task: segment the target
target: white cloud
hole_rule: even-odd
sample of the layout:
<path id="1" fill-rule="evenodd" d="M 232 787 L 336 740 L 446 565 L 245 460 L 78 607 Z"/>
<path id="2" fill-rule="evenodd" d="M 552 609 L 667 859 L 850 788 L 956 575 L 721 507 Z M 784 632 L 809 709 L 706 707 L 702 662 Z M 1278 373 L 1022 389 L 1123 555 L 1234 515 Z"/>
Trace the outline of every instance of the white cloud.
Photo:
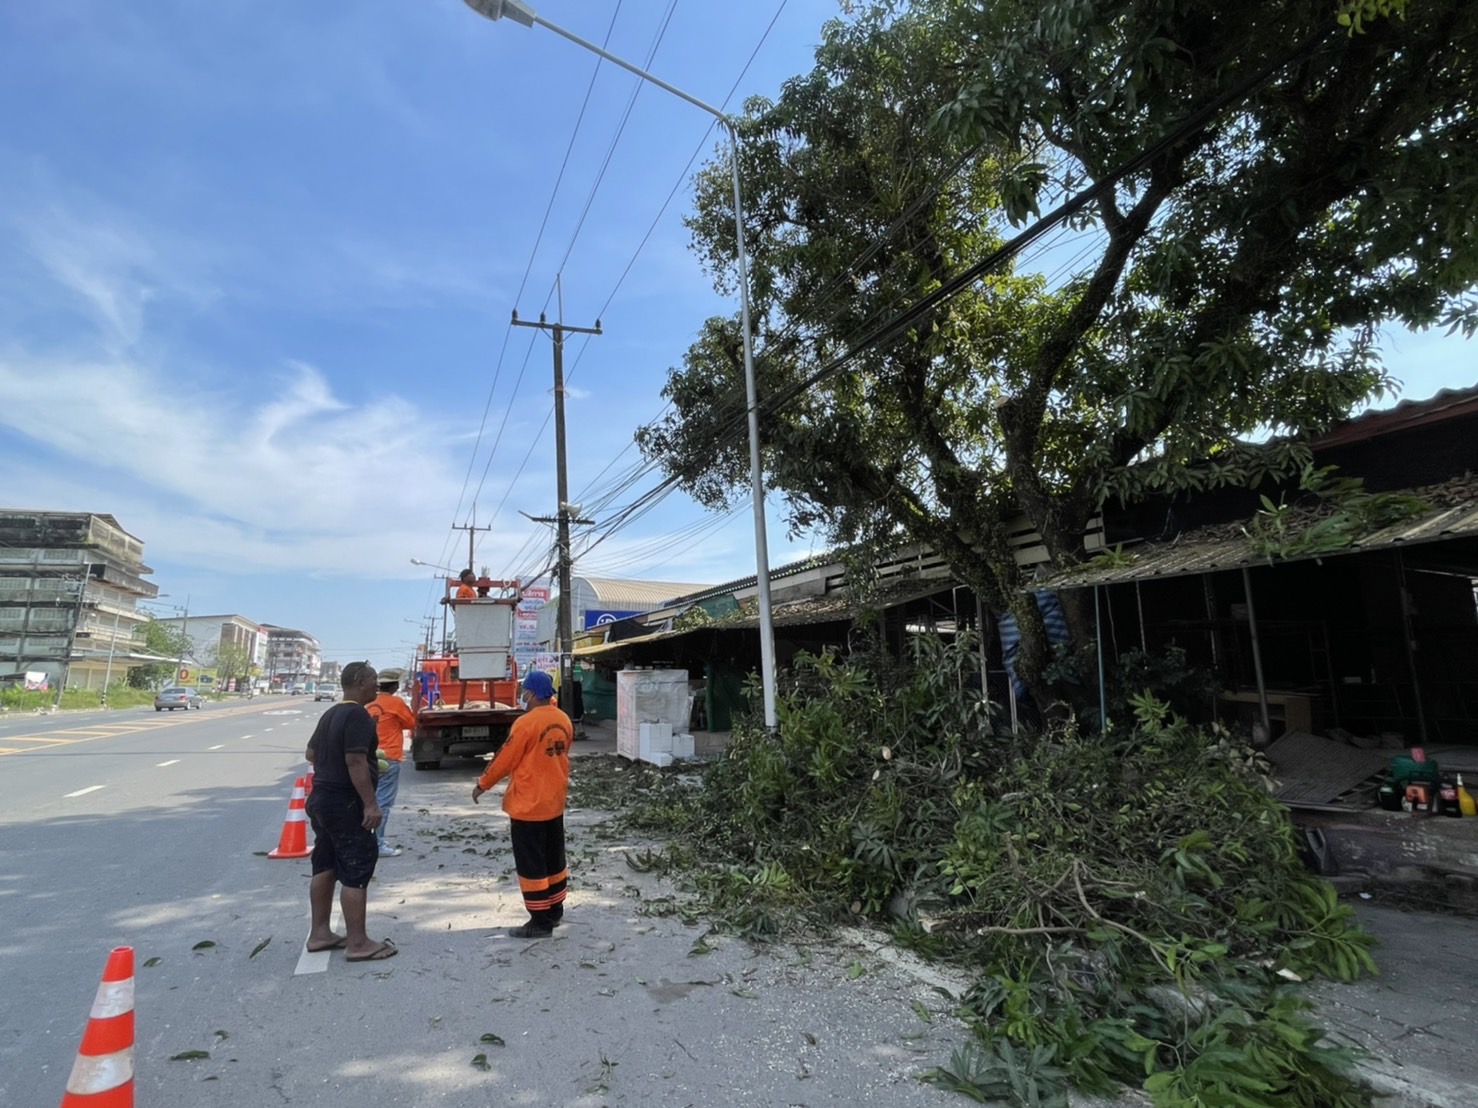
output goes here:
<path id="1" fill-rule="evenodd" d="M 456 503 L 462 480 L 442 420 L 425 415 L 397 396 L 345 398 L 313 367 L 294 363 L 258 399 L 244 402 L 231 392 L 178 385 L 133 360 L 97 361 L 0 355 L 0 426 L 40 444 L 62 460 L 16 476 L 29 501 L 113 513 L 159 557 L 241 572 L 351 573 L 356 576 L 409 576 L 409 560 L 445 534 L 447 506 Z M 499 535 L 485 538 L 479 557 L 495 563 L 524 537 Z"/>
<path id="2" fill-rule="evenodd" d="M 102 341 L 110 349 L 127 349 L 139 341 L 145 328 L 147 309 L 157 301 L 168 299 L 194 306 L 204 305 L 219 295 L 199 255 L 158 232 L 146 233 L 139 225 L 89 204 L 80 209 L 55 202 L 33 205 L 12 196 L 7 218 L 11 233 L 47 280 L 31 287 L 30 298 L 35 306 L 46 306 L 48 288 L 59 291 L 96 324 Z"/>

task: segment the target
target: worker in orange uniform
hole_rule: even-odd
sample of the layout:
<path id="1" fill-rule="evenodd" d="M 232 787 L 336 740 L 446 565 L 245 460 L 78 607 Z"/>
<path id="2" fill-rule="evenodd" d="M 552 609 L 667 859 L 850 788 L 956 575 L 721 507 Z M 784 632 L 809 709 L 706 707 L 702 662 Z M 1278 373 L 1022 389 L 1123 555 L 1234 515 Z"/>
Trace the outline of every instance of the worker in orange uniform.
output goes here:
<path id="1" fill-rule="evenodd" d="M 462 571 L 459 576 L 460 583 L 455 594 L 456 599 L 472 599 L 478 596 L 476 585 L 476 576 L 471 568 Z"/>
<path id="2" fill-rule="evenodd" d="M 563 817 L 569 777 L 569 752 L 574 737 L 571 719 L 553 703 L 554 685 L 549 673 L 531 669 L 522 682 L 520 696 L 526 711 L 513 725 L 508 739 L 473 789 L 474 803 L 500 780 L 509 778 L 501 806 L 510 818 L 513 854 L 523 898 L 530 917 L 528 922 L 507 932 L 515 938 L 546 938 L 561 921 L 567 890 L 567 874 Z"/>
<path id="3" fill-rule="evenodd" d="M 401 679 L 400 670 L 387 670 L 379 674 L 377 696 L 364 707 L 376 723 L 379 753 L 389 767 L 381 770 L 375 797 L 383 815 L 375 831 L 380 858 L 398 856 L 403 852 L 385 841 L 385 831 L 398 791 L 398 780 L 404 755 L 404 733 L 415 728 L 415 718 L 408 705 L 397 693 Z"/>

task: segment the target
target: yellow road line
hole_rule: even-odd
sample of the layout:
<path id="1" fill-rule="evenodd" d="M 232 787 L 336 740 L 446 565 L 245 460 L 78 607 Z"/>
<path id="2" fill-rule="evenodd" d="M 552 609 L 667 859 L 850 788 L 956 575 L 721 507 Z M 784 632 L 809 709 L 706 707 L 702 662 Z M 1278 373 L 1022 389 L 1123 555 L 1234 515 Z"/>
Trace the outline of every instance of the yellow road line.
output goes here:
<path id="1" fill-rule="evenodd" d="M 122 721 L 104 724 L 96 728 L 72 728 L 39 735 L 2 736 L 0 742 L 7 743 L 17 742 L 42 743 L 52 746 L 72 745 L 106 738 L 117 737 L 179 725 L 201 717 L 188 714 L 180 719 L 175 719 L 172 710 L 166 718 Z M 212 712 L 213 717 L 234 716 L 267 711 L 273 704 L 237 706 Z M 0 746 L 0 757 L 13 755 L 38 748 Z"/>
<path id="2" fill-rule="evenodd" d="M 134 722 L 129 724 L 108 725 L 107 729 L 88 730 L 76 729 L 52 732 L 42 735 L 4 736 L 2 742 L 13 742 L 44 743 L 54 746 L 71 745 L 176 726 L 196 717 L 188 717 L 180 720 L 162 719 L 145 723 Z M 22 752 L 20 749 L 0 749 L 0 757 Z"/>

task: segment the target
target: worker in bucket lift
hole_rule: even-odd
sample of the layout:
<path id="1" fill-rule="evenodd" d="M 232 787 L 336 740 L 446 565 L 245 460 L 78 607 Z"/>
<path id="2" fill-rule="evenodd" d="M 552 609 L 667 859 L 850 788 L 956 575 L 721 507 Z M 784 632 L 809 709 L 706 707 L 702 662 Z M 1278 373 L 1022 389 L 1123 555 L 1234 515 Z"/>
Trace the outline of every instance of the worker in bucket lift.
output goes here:
<path id="1" fill-rule="evenodd" d="M 526 711 L 513 725 L 507 741 L 476 784 L 472 794 L 475 803 L 500 780 L 509 778 L 501 806 L 510 818 L 512 846 L 519 883 L 530 920 L 509 930 L 515 938 L 546 938 L 561 921 L 568 885 L 563 817 L 569 778 L 569 753 L 574 731 L 569 717 L 554 704 L 554 683 L 549 674 L 531 669 L 521 683 L 520 698 Z"/>
<path id="2" fill-rule="evenodd" d="M 459 575 L 459 584 L 453 598 L 459 600 L 477 598 L 479 594 L 476 584 L 477 579 L 473 570 L 469 568 L 463 570 Z M 441 601 L 442 605 L 450 602 L 445 597 Z"/>

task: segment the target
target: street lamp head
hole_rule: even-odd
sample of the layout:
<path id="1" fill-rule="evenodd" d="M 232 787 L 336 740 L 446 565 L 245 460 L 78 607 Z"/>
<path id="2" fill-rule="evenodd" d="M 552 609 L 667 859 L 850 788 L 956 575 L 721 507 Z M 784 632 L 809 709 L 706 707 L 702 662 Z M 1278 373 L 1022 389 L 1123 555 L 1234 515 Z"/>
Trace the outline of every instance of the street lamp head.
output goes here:
<path id="1" fill-rule="evenodd" d="M 493 21 L 506 17 L 526 27 L 534 27 L 536 13 L 532 8 L 521 0 L 465 0 L 468 6 L 477 13 Z"/>

